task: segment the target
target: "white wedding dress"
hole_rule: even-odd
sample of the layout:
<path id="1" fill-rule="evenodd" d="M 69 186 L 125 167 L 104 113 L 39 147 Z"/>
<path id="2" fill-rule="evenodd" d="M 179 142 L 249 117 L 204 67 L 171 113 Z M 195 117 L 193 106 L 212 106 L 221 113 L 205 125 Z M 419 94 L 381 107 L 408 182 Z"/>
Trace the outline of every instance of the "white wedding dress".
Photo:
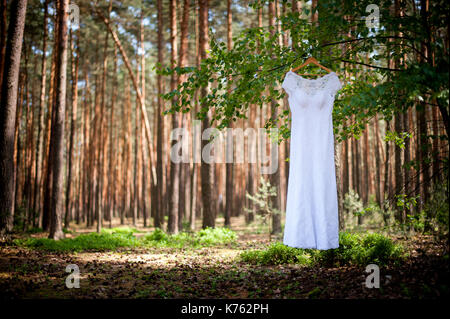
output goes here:
<path id="1" fill-rule="evenodd" d="M 292 115 L 289 166 L 289 174 L 286 211 L 286 218 L 283 241 L 285 245 L 300 248 L 330 249 L 339 247 L 339 232 L 338 209 L 334 154 L 334 139 L 332 119 L 332 112 L 335 94 L 342 87 L 338 77 L 333 71 L 318 79 L 306 79 L 290 71 L 286 75 L 282 85 L 283 89 L 288 93 L 290 110 Z"/>

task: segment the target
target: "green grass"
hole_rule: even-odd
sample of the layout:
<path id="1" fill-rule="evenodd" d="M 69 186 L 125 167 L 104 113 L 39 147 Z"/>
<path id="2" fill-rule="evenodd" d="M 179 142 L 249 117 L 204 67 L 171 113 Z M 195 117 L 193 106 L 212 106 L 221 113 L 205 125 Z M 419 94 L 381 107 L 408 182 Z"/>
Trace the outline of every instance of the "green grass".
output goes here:
<path id="1" fill-rule="evenodd" d="M 288 247 L 283 244 L 278 242 L 272 244 L 264 250 L 255 250 L 245 251 L 241 253 L 240 257 L 242 261 L 255 264 L 269 265 L 290 264 L 337 266 L 349 264 L 366 265 L 370 263 L 374 263 L 378 265 L 384 265 L 392 263 L 397 263 L 403 260 L 406 255 L 402 246 L 394 243 L 391 239 L 380 234 L 355 234 L 344 232 L 339 235 L 339 248 L 327 250 L 304 249 Z"/>
<path id="2" fill-rule="evenodd" d="M 235 232 L 227 228 L 206 228 L 194 233 L 182 232 L 172 235 L 165 233 L 162 229 L 157 229 L 148 235 L 144 236 L 142 240 L 147 245 L 161 247 L 201 247 L 212 246 L 222 244 L 232 243 L 236 241 L 237 237 Z"/>
<path id="3" fill-rule="evenodd" d="M 88 250 L 101 251 L 115 250 L 118 248 L 157 247 L 191 247 L 196 248 L 231 243 L 235 241 L 237 237 L 236 233 L 226 228 L 207 228 L 194 233 L 190 233 L 182 232 L 178 234 L 172 235 L 166 233 L 160 229 L 158 229 L 138 239 L 134 234 L 137 230 L 133 228 L 124 227 L 124 228 L 103 229 L 101 233 L 95 233 L 83 234 L 73 238 L 67 238 L 55 241 L 56 240 L 45 238 L 36 238 L 16 239 L 15 244 L 21 246 L 49 251 L 90 251 Z"/>
<path id="4" fill-rule="evenodd" d="M 59 240 L 55 240 L 47 238 L 36 238 L 18 239 L 14 242 L 18 245 L 23 246 L 50 251 L 80 251 L 93 250 L 98 251 L 113 250 L 122 247 L 134 247 L 139 246 L 139 242 L 136 237 L 129 233 L 122 234 L 122 233 L 91 233 L 80 235 L 74 238 L 67 238 Z"/>
<path id="5" fill-rule="evenodd" d="M 125 234 L 132 233 L 139 233 L 143 232 L 138 230 L 137 229 L 132 227 L 125 226 L 123 227 L 108 228 L 104 228 L 100 231 L 103 233 L 110 233 L 108 234 L 117 233 Z"/>
<path id="6" fill-rule="evenodd" d="M 305 254 L 303 250 L 287 246 L 279 242 L 271 244 L 267 249 L 263 250 L 251 250 L 242 252 L 240 256 L 243 261 L 256 264 L 267 265 L 292 264 L 309 264 L 311 261 L 309 254 Z"/>

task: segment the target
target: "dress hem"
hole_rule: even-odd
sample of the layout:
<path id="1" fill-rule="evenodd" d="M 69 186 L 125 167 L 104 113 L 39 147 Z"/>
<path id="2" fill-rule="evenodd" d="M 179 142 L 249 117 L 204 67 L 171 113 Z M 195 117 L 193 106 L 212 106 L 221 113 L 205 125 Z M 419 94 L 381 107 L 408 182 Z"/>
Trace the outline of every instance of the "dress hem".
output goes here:
<path id="1" fill-rule="evenodd" d="M 319 248 L 316 246 L 307 246 L 295 245 L 284 243 L 283 243 L 284 245 L 295 248 L 308 249 L 325 250 L 334 249 L 339 248 L 339 245 L 335 246 L 332 246 L 328 248 Z"/>

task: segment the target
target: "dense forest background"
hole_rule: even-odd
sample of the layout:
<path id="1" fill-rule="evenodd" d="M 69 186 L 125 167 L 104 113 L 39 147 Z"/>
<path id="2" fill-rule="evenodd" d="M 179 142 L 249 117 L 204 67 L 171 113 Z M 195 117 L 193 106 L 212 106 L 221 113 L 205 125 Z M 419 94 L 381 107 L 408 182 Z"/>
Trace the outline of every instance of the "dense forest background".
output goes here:
<path id="1" fill-rule="evenodd" d="M 279 85 L 286 71 L 311 55 L 338 73 L 344 85 L 337 99 L 333 114 L 335 128 L 341 228 L 347 228 L 370 223 L 380 226 L 396 225 L 434 232 L 448 223 L 444 212 L 448 186 L 448 31 L 446 1 L 378 1 L 379 26 L 367 27 L 369 2 L 333 1 L 125 1 L 80 1 L 70 6 L 63 1 L 28 1 L 22 22 L 24 29 L 17 84 L 17 102 L 10 106 L 6 90 L 10 80 L 4 70 L 8 60 L 7 26 L 21 8 L 22 1 L 2 1 L 1 11 L 2 131 L 8 121 L 14 123 L 13 152 L 7 155 L 2 148 L 2 180 L 7 176 L 12 182 L 2 183 L 2 229 L 39 227 L 49 231 L 54 226 L 53 237 L 62 237 L 62 229 L 73 223 L 101 228 L 119 217 L 120 222 L 163 228 L 172 233 L 197 227 L 195 221 L 201 218 L 203 227 L 214 227 L 216 218 L 223 215 L 225 226 L 230 225 L 230 217 L 245 215 L 247 222 L 253 221 L 261 207 L 247 193 L 254 196 L 259 190 L 261 176 L 268 179 L 276 194 L 269 197 L 271 211 L 284 211 L 289 164 L 289 111 L 285 95 Z M 183 126 L 191 131 L 194 119 L 202 120 L 203 129 L 212 125 L 219 128 L 279 127 L 279 168 L 275 174 L 261 175 L 257 163 L 200 164 L 188 163 L 175 164 L 170 161 L 170 129 Z M 272 215 L 273 233 L 281 232 L 281 213 Z"/>
<path id="2" fill-rule="evenodd" d="M 0 0 L 0 298 L 347 298 L 445 298 L 449 295 L 448 274 L 449 41 L 448 0 L 345 1 L 341 0 L 285 1 L 147 0 Z M 337 74 L 343 86 L 334 98 L 333 119 L 339 212 L 339 249 L 325 250 L 293 248 L 282 244 L 289 170 L 290 110 L 281 84 L 287 71 L 302 64 L 310 56 Z M 241 137 L 232 162 L 218 163 L 196 160 L 194 149 L 208 147 L 210 140 L 193 138 L 196 132 L 217 128 L 221 132 L 245 130 L 264 127 L 273 143 L 258 144 L 253 136 Z M 272 144 L 279 153 L 275 173 L 264 175 L 262 158 L 249 163 L 249 147 L 257 145 L 258 154 L 267 154 Z M 184 163 L 172 161 L 171 149 L 181 143 L 180 137 L 171 138 L 174 129 L 182 127 L 189 132 L 189 152 Z M 322 76 L 325 71 L 311 64 L 299 71 Z M 368 281 L 367 273 L 378 269 L 378 285 Z"/>

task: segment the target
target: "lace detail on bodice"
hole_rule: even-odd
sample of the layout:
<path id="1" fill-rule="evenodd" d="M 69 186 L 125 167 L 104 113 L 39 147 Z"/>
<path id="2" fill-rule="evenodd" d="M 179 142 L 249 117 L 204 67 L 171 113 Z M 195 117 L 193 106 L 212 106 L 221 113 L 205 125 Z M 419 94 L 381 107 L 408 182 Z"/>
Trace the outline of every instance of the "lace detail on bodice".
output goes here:
<path id="1" fill-rule="evenodd" d="M 306 94 L 309 95 L 317 94 L 318 91 L 329 91 L 330 96 L 334 96 L 337 90 L 341 89 L 341 85 L 338 76 L 333 72 L 329 73 L 319 78 L 315 79 L 308 79 L 301 76 L 289 70 L 282 85 L 290 95 L 294 90 L 299 89 Z"/>

